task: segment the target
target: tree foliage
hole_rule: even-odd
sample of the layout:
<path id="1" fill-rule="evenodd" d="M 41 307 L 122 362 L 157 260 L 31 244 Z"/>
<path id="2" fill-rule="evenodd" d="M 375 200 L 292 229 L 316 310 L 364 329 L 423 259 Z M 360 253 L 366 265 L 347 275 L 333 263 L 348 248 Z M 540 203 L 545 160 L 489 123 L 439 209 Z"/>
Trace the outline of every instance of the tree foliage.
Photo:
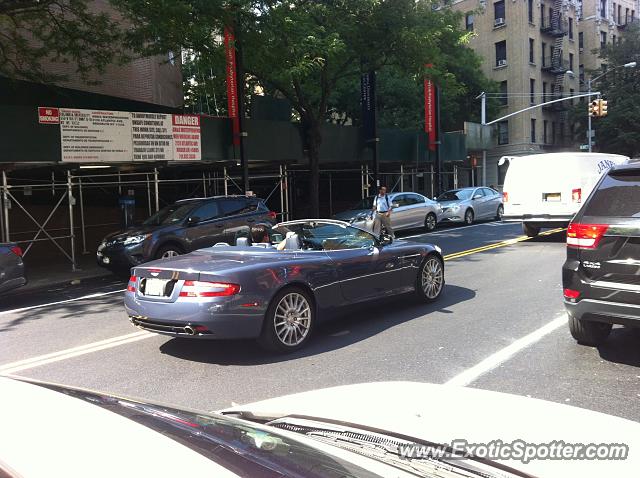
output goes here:
<path id="1" fill-rule="evenodd" d="M 118 22 L 105 12 L 98 12 L 88 7 L 88 0 L 0 0 L 0 75 L 13 78 L 35 81 L 54 81 L 66 79 L 63 75 L 50 73 L 46 67 L 46 63 L 71 63 L 80 77 L 86 80 L 90 72 L 94 70 L 101 71 L 106 65 L 123 58 L 120 40 L 121 36 Z"/>
<path id="2" fill-rule="evenodd" d="M 417 126 L 422 124 L 422 94 L 420 90 L 427 62 L 435 65 L 431 73 L 434 81 L 445 88 L 444 103 L 480 88 L 476 82 L 471 89 L 457 78 L 457 73 L 464 72 L 469 80 L 480 75 L 472 71 L 478 59 L 465 63 L 456 57 L 466 38 L 466 33 L 459 30 L 460 15 L 446 8 L 441 9 L 431 0 L 291 0 L 284 2 L 273 0 L 237 0 L 229 2 L 221 0 L 112 0 L 127 14 L 135 28 L 130 34 L 130 45 L 142 53 L 155 53 L 183 47 L 195 52 L 202 61 L 215 65 L 216 79 L 221 77 L 225 66 L 220 63 L 221 35 L 224 26 L 233 25 L 242 51 L 244 70 L 265 92 L 288 98 L 299 120 L 301 135 L 311 171 L 310 193 L 311 213 L 318 214 L 319 151 L 322 140 L 322 124 L 336 117 L 358 118 L 359 78 L 362 71 L 377 70 L 381 77 L 379 99 L 381 125 Z M 452 125 L 466 112 L 467 104 L 442 109 Z M 471 59 L 470 52 L 464 52 L 464 59 Z"/>

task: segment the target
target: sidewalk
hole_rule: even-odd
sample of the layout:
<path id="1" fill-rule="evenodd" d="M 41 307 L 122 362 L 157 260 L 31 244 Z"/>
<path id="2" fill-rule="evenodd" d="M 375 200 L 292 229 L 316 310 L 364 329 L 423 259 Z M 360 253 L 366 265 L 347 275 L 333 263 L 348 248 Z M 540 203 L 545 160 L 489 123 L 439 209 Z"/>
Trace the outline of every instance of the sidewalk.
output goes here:
<path id="1" fill-rule="evenodd" d="M 30 265 L 28 255 L 25 259 L 26 271 L 28 282 L 29 283 L 13 292 L 21 294 L 53 286 L 68 285 L 76 285 L 85 280 L 112 275 L 111 272 L 97 265 L 94 254 L 76 256 L 76 272 L 72 271 L 71 262 L 57 262 L 49 264 L 44 264 L 42 260 L 34 259 Z"/>

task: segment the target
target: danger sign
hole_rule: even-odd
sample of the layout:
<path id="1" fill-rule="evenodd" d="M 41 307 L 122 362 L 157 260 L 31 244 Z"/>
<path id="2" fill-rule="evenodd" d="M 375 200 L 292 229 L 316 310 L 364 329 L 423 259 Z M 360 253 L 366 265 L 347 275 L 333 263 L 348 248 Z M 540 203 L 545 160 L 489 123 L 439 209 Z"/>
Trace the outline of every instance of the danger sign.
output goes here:
<path id="1" fill-rule="evenodd" d="M 39 124 L 60 124 L 60 117 L 58 108 L 39 107 L 38 112 Z"/>

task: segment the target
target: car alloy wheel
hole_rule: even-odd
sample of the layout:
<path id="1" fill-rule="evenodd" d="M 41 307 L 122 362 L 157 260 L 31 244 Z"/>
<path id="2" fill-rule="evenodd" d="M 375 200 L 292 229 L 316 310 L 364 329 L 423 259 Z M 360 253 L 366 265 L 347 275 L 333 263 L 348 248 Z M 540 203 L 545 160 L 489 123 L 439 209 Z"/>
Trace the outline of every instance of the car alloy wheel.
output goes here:
<path id="1" fill-rule="evenodd" d="M 438 298 L 443 289 L 444 283 L 444 270 L 442 262 L 439 258 L 434 255 L 428 257 L 422 266 L 419 277 L 419 284 L 423 297 L 428 301 L 432 301 Z"/>
<path id="2" fill-rule="evenodd" d="M 502 205 L 501 204 L 498 208 L 496 216 L 496 220 L 501 221 L 504 213 L 504 209 Z"/>
<path id="3" fill-rule="evenodd" d="M 274 321 L 275 332 L 277 337 L 283 345 L 290 347 L 294 347 L 302 343 L 309 333 L 311 322 L 311 306 L 305 297 L 301 294 L 297 292 L 290 292 L 283 296 L 278 303 L 275 310 Z"/>
<path id="4" fill-rule="evenodd" d="M 430 213 L 426 216 L 425 221 L 425 229 L 428 231 L 432 231 L 436 228 L 437 222 L 436 216 L 432 213 Z"/>
<path id="5" fill-rule="evenodd" d="M 470 209 L 468 209 L 465 213 L 464 220 L 466 224 L 471 225 L 473 222 L 474 218 L 474 214 L 472 210 Z"/>
<path id="6" fill-rule="evenodd" d="M 177 251 L 169 249 L 169 250 L 164 251 L 161 257 L 161 259 L 166 259 L 176 257 L 180 255 Z"/>

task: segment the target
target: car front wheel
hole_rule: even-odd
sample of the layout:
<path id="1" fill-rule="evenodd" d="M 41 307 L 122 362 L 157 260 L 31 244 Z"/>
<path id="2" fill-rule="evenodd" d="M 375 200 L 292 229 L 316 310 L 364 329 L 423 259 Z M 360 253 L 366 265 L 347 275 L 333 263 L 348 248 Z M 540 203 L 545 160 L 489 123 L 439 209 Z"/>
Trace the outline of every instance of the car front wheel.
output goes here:
<path id="1" fill-rule="evenodd" d="M 503 205 L 500 205 L 497 210 L 497 212 L 495 218 L 498 221 L 502 220 L 503 215 L 504 213 L 504 209 Z"/>
<path id="2" fill-rule="evenodd" d="M 431 213 L 430 213 L 426 216 L 425 221 L 425 230 L 428 232 L 434 231 L 437 225 L 437 219 L 435 214 Z"/>
<path id="3" fill-rule="evenodd" d="M 469 209 L 467 209 L 464 216 L 464 220 L 465 224 L 469 225 L 473 224 L 474 220 L 474 215 L 473 210 Z"/>
<path id="4" fill-rule="evenodd" d="M 168 259 L 176 257 L 183 254 L 183 252 L 178 246 L 172 245 L 167 245 L 159 248 L 156 254 L 155 259 Z"/>
<path id="5" fill-rule="evenodd" d="M 276 295 L 272 301 L 266 313 L 262 331 L 258 342 L 265 350 L 282 353 L 292 352 L 301 348 L 308 342 L 315 322 L 315 311 L 313 299 L 307 291 L 297 287 L 288 287 Z"/>
<path id="6" fill-rule="evenodd" d="M 612 324 L 590 321 L 580 320 L 569 315 L 568 323 L 571 334 L 578 343 L 589 346 L 596 346 L 602 344 L 608 337 L 612 329 Z"/>
<path id="7" fill-rule="evenodd" d="M 434 254 L 428 256 L 419 268 L 418 273 L 416 287 L 416 293 L 419 299 L 425 302 L 432 302 L 438 299 L 444 287 L 445 282 L 444 273 L 444 266 L 442 260 Z"/>

